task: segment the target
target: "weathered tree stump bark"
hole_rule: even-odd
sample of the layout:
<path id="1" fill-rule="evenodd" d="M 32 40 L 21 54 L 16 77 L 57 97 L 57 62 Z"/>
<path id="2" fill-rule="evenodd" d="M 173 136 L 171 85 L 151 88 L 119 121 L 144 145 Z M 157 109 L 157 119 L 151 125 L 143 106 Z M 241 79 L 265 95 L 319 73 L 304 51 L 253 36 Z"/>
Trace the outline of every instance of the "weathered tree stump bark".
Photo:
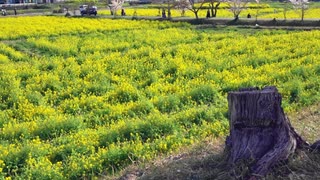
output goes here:
<path id="1" fill-rule="evenodd" d="M 315 143 L 310 146 L 312 150 L 320 152 L 320 140 L 316 141 Z"/>
<path id="2" fill-rule="evenodd" d="M 289 155 L 293 153 L 298 148 L 308 146 L 308 143 L 303 140 L 295 131 L 293 127 L 292 127 L 281 106 L 281 96 L 275 87 L 265 87 L 264 89 L 260 90 L 253 88 L 242 89 L 238 91 L 229 93 L 228 96 L 230 127 L 230 134 L 227 138 L 226 142 L 226 146 L 229 151 L 229 162 L 232 166 L 241 160 L 252 160 L 253 163 L 250 165 L 250 171 L 251 175 L 265 176 L 270 171 L 273 166 L 282 161 L 287 160 Z"/>

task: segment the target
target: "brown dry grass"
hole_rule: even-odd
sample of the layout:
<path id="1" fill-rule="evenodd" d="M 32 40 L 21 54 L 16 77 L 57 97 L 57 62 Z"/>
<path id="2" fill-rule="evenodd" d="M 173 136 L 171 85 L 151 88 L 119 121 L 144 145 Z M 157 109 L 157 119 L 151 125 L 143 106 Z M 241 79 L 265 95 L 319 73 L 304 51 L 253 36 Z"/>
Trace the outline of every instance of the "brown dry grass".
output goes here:
<path id="1" fill-rule="evenodd" d="M 316 140 L 320 139 L 320 103 L 313 106 L 308 107 L 303 109 L 298 112 L 289 114 L 288 116 L 290 120 L 292 125 L 301 136 L 306 140 L 311 143 L 315 142 Z"/>
<path id="2" fill-rule="evenodd" d="M 178 152 L 167 157 L 159 157 L 159 159 L 149 163 L 137 165 L 133 165 L 123 171 L 119 177 L 114 177 L 109 179 L 130 180 L 140 179 L 143 180 L 189 180 L 222 179 L 220 180 L 235 179 L 230 174 L 228 165 L 226 163 L 226 157 L 224 151 L 224 137 L 220 138 L 209 138 L 194 146 L 182 149 Z M 300 151 L 291 157 L 289 161 L 274 168 L 273 172 L 263 179 L 271 180 L 276 179 L 283 179 L 320 180 L 320 152 L 310 152 Z M 316 105 L 305 108 L 298 112 L 288 114 L 289 118 L 293 126 L 299 134 L 308 141 L 312 143 L 320 138 L 319 122 L 320 118 L 320 104 L 316 104 Z M 247 172 L 248 170 L 245 166 L 241 166 L 237 171 Z M 238 179 L 242 179 L 241 175 Z"/>
<path id="3" fill-rule="evenodd" d="M 223 152 L 224 146 L 224 138 L 207 138 L 207 139 L 198 144 L 180 150 L 180 152 L 170 156 L 156 160 L 151 163 L 144 165 L 144 167 L 132 166 L 125 170 L 122 176 L 118 179 L 123 180 L 132 180 L 136 179 L 147 180 L 175 180 L 180 179 L 186 180 L 190 179 L 194 180 L 201 179 L 227 179 L 231 178 L 227 171 L 225 157 Z"/>

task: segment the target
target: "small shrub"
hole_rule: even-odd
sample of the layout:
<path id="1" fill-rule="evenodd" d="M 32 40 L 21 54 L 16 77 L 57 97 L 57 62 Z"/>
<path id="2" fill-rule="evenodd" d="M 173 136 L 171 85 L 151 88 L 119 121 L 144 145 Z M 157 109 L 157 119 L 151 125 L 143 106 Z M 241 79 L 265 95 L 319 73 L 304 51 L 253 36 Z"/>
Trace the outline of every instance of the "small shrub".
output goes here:
<path id="1" fill-rule="evenodd" d="M 139 100 L 139 96 L 137 92 L 135 90 L 127 89 L 120 89 L 122 88 L 118 89 L 110 96 L 108 100 L 114 103 L 118 103 L 116 102 L 123 103 L 134 102 Z"/>
<path id="2" fill-rule="evenodd" d="M 34 105 L 40 105 L 41 102 L 43 97 L 42 97 L 41 93 L 40 93 L 36 91 L 37 92 L 31 92 L 27 94 L 26 95 L 27 98 L 29 102 L 33 104 Z"/>
<path id="3" fill-rule="evenodd" d="M 82 125 L 82 120 L 80 119 L 73 118 L 69 118 L 67 119 L 55 120 L 49 119 L 43 122 L 33 133 L 34 136 L 38 136 L 42 139 L 47 139 L 60 136 L 61 134 L 70 132 L 78 130 Z"/>
<path id="4" fill-rule="evenodd" d="M 299 100 L 301 93 L 303 89 L 301 85 L 301 82 L 297 81 L 292 81 L 294 82 L 289 83 L 288 92 L 289 90 L 289 103 L 297 103 Z"/>
<path id="5" fill-rule="evenodd" d="M 164 113 L 168 113 L 179 110 L 179 109 L 182 105 L 180 99 L 177 95 L 170 95 L 166 97 L 159 97 L 157 101 L 156 100 L 155 105 L 160 112 Z"/>
<path id="6" fill-rule="evenodd" d="M 50 160 L 48 158 L 44 157 L 40 157 L 38 158 L 29 158 L 27 161 L 24 173 L 22 175 L 23 178 L 26 179 L 58 179 L 62 180 L 66 179 L 63 174 L 62 171 L 63 167 L 61 162 L 54 164 L 52 164 Z"/>
<path id="7" fill-rule="evenodd" d="M 143 102 L 139 102 L 134 105 L 128 112 L 128 114 L 132 116 L 137 116 L 135 115 L 139 116 L 146 115 L 150 113 L 154 107 L 152 103 L 149 101 L 141 101 Z"/>
<path id="8" fill-rule="evenodd" d="M 171 120 L 162 118 L 151 116 L 149 120 L 147 121 L 138 125 L 137 133 L 140 135 L 142 140 L 145 141 L 148 139 L 153 139 L 171 134 L 176 130 L 175 126 Z"/>
<path id="9" fill-rule="evenodd" d="M 200 85 L 200 86 L 193 89 L 190 93 L 190 95 L 193 101 L 194 101 L 198 104 L 205 104 L 214 103 L 215 99 L 217 96 L 217 91 L 213 89 L 210 85 Z"/>

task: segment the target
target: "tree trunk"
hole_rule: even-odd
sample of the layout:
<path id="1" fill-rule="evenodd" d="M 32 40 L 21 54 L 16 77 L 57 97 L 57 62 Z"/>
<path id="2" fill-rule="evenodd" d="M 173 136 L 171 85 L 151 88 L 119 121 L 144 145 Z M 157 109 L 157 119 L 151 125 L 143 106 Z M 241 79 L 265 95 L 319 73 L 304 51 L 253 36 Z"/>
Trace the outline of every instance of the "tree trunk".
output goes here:
<path id="1" fill-rule="evenodd" d="M 275 87 L 266 87 L 261 90 L 254 88 L 249 88 L 234 92 L 229 92 L 228 97 L 230 125 L 230 134 L 227 138 L 226 143 L 227 150 L 229 150 L 229 164 L 234 165 L 241 160 L 251 160 L 252 164 L 249 164 L 251 177 L 252 175 L 265 176 L 270 171 L 273 166 L 282 161 L 287 160 L 289 155 L 295 152 L 296 148 L 301 148 L 308 145 L 295 131 L 293 127 L 292 127 L 281 106 L 281 96 Z"/>
<path id="2" fill-rule="evenodd" d="M 211 12 L 211 17 L 216 17 L 218 8 L 220 4 L 220 2 L 217 2 L 217 4 L 215 4 L 215 1 L 211 1 L 209 4 Z"/>
<path id="3" fill-rule="evenodd" d="M 216 17 L 217 15 L 217 11 L 220 4 L 220 2 L 216 4 L 214 8 L 215 10 L 213 17 Z"/>
<path id="4" fill-rule="evenodd" d="M 320 152 L 320 140 L 316 141 L 313 145 L 312 143 L 311 148 L 312 150 Z"/>
<path id="5" fill-rule="evenodd" d="M 198 17 L 198 11 L 194 11 L 194 12 L 196 19 L 200 19 Z"/>
<path id="6" fill-rule="evenodd" d="M 234 21 L 238 21 L 239 19 L 239 15 L 234 15 L 234 19 L 235 17 Z"/>
<path id="7" fill-rule="evenodd" d="M 213 6 L 210 6 L 211 13 L 211 17 L 215 17 L 214 8 Z"/>
<path id="8" fill-rule="evenodd" d="M 211 1 L 209 4 L 211 13 L 211 17 L 215 17 L 214 14 L 214 2 Z"/>

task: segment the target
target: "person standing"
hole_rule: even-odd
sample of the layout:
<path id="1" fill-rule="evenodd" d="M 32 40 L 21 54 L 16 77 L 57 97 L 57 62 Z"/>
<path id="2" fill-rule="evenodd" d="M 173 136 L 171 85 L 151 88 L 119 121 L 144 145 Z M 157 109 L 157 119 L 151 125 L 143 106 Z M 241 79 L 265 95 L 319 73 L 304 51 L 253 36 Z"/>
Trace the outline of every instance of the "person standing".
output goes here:
<path id="1" fill-rule="evenodd" d="M 208 8 L 206 18 L 210 18 L 210 12 Z"/>
<path id="2" fill-rule="evenodd" d="M 162 11 L 162 18 L 166 18 L 166 13 L 164 8 Z"/>
<path id="3" fill-rule="evenodd" d="M 124 9 L 122 7 L 121 12 L 121 16 L 125 16 L 126 14 Z"/>

